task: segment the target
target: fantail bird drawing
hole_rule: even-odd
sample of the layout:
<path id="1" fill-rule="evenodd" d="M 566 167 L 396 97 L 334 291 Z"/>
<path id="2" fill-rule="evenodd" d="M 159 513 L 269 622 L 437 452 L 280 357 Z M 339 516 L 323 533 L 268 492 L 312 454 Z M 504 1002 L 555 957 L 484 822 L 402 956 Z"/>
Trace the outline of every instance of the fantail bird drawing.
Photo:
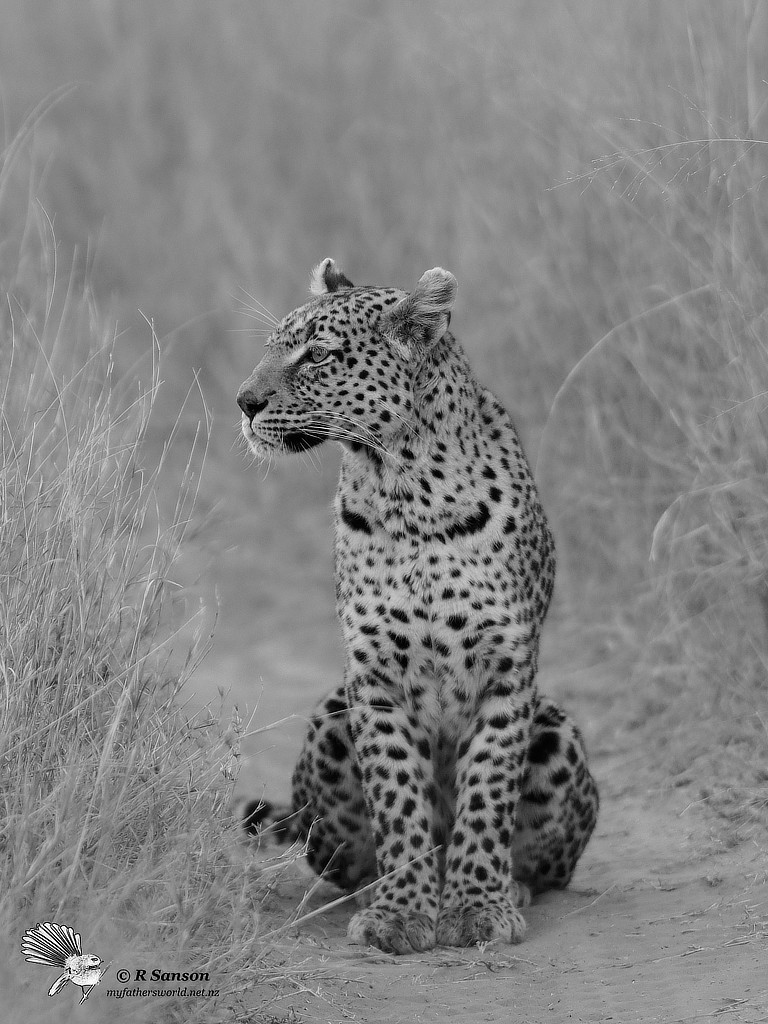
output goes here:
<path id="1" fill-rule="evenodd" d="M 61 969 L 64 973 L 59 976 L 48 991 L 48 996 L 55 996 L 68 982 L 83 988 L 79 1004 L 83 1003 L 110 965 L 102 968 L 103 961 L 96 955 L 82 953 L 81 936 L 70 927 L 56 923 L 46 922 L 37 924 L 32 928 L 27 930 L 22 938 L 21 951 L 27 961 Z"/>

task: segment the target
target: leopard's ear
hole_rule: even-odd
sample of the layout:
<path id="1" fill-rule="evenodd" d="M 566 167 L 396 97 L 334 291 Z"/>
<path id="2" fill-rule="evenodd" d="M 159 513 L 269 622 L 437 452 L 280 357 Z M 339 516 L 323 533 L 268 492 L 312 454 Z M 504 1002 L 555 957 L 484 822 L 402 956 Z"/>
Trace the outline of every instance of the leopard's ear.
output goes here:
<path id="1" fill-rule="evenodd" d="M 337 266 L 333 258 L 325 258 L 311 273 L 310 290 L 313 295 L 319 296 L 327 293 L 331 293 L 343 288 L 349 288 L 353 287 L 352 283 Z"/>
<path id="2" fill-rule="evenodd" d="M 453 274 L 439 266 L 424 273 L 413 292 L 406 296 L 392 308 L 387 317 L 392 335 L 397 341 L 407 344 L 412 343 L 431 344 L 438 341 L 446 332 L 450 319 L 450 310 L 455 300 L 457 289 L 457 281 Z"/>

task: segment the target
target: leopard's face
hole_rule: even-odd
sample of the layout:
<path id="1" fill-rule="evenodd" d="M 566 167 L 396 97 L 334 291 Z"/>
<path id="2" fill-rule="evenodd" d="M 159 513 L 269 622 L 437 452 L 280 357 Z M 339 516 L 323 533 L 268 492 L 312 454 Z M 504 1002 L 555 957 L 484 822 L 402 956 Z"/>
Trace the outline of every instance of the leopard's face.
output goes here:
<path id="1" fill-rule="evenodd" d="M 353 449 L 364 447 L 385 452 L 388 439 L 408 428 L 413 403 L 414 335 L 424 333 L 423 325 L 414 325 L 409 318 L 418 290 L 411 295 L 398 289 L 353 287 L 328 259 L 315 270 L 312 290 L 318 296 L 287 315 L 267 340 L 265 356 L 239 390 L 237 400 L 242 412 L 242 432 L 256 456 L 305 451 L 331 438 Z M 443 317 L 443 332 L 448 316 Z"/>
<path id="2" fill-rule="evenodd" d="M 380 448 L 391 431 L 410 411 L 410 392 L 406 361 L 383 336 L 381 328 L 382 314 L 403 295 L 395 290 L 357 288 L 313 300 L 287 315 L 267 341 L 266 354 L 241 389 L 238 398 L 242 411 L 242 431 L 255 454 L 303 451 L 328 439 Z"/>

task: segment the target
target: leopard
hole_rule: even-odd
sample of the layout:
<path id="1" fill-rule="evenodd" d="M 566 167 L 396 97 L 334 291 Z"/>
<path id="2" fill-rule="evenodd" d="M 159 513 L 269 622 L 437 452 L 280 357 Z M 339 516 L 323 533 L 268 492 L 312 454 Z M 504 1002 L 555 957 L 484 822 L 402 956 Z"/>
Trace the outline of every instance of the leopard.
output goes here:
<path id="1" fill-rule="evenodd" d="M 292 804 L 286 809 L 255 799 L 244 808 L 244 825 L 256 834 L 269 826 L 281 838 L 302 840 L 311 869 L 347 893 L 365 892 L 348 924 L 348 940 L 395 954 L 491 942 L 518 943 L 527 929 L 522 910 L 538 892 L 566 887 L 598 821 L 599 794 L 576 721 L 555 701 L 537 691 L 536 679 L 541 631 L 552 597 L 555 575 L 555 545 L 515 425 L 501 402 L 476 380 L 450 325 L 457 289 L 456 277 L 440 266 L 425 272 L 413 289 L 353 285 L 333 259 L 325 258 L 311 274 L 311 297 L 279 322 L 266 341 L 264 356 L 237 392 L 243 437 L 258 460 L 308 452 L 329 439 L 341 447 L 341 462 L 333 507 L 336 610 L 344 654 L 343 680 L 314 708 L 292 779 Z"/>

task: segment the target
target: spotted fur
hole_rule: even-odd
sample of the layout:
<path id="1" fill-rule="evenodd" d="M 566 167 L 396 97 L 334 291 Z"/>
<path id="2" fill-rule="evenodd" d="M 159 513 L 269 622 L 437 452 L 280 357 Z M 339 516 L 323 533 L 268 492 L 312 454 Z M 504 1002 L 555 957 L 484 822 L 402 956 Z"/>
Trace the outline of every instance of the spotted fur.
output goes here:
<path id="1" fill-rule="evenodd" d="M 597 821 L 598 797 L 578 728 L 554 702 L 537 694 L 535 684 L 540 632 L 552 594 L 555 566 L 553 541 L 513 424 L 498 400 L 475 381 L 461 348 L 448 329 L 456 288 L 455 277 L 439 267 L 425 273 L 413 291 L 353 286 L 331 259 L 313 272 L 313 299 L 288 315 L 269 338 L 265 356 L 238 392 L 244 435 L 256 456 L 305 451 L 329 438 L 342 444 L 343 455 L 335 503 L 336 594 L 346 662 L 344 683 L 316 708 L 293 778 L 293 816 L 280 827 L 287 835 L 308 838 L 309 864 L 349 892 L 377 879 L 370 905 L 358 910 L 349 924 L 349 938 L 398 953 L 496 939 L 520 941 L 526 926 L 520 910 L 534 892 L 567 884 Z"/>

